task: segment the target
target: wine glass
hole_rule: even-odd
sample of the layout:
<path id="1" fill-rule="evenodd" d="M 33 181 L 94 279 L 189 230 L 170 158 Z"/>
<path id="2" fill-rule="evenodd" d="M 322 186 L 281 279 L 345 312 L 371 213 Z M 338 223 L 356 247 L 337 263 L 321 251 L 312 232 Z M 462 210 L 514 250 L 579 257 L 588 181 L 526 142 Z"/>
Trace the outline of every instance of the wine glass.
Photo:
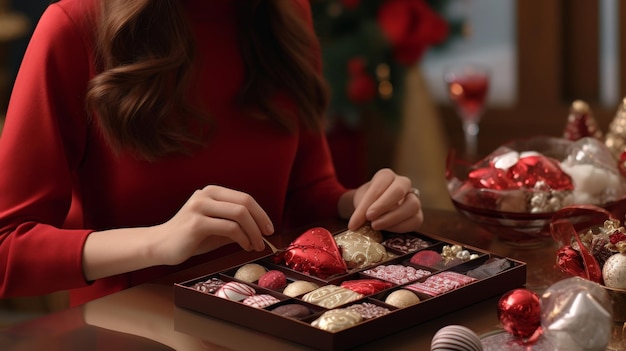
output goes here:
<path id="1" fill-rule="evenodd" d="M 484 107 L 489 87 L 490 73 L 487 67 L 477 64 L 471 64 L 467 63 L 450 66 L 446 68 L 444 72 L 444 80 L 447 86 L 448 95 L 450 99 L 455 105 L 463 124 L 463 130 L 465 138 L 465 151 L 468 156 L 473 157 L 477 155 L 477 138 L 479 131 L 479 124 Z"/>

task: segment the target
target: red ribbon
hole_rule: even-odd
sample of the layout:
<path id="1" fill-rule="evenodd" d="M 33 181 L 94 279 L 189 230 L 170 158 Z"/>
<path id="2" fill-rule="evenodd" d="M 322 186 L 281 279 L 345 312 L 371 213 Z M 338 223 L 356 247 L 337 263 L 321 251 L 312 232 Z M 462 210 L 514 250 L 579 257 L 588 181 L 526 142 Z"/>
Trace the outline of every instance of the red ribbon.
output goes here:
<path id="1" fill-rule="evenodd" d="M 614 219 L 613 215 L 605 209 L 597 206 L 589 205 L 577 205 L 565 207 L 556 212 L 552 218 L 550 225 L 551 236 L 562 246 L 569 246 L 573 237 L 578 244 L 580 253 L 584 264 L 584 268 L 581 277 L 600 284 L 602 280 L 602 273 L 599 263 L 582 242 L 578 233 L 581 230 L 587 229 L 595 225 L 600 225 L 609 219 Z"/>

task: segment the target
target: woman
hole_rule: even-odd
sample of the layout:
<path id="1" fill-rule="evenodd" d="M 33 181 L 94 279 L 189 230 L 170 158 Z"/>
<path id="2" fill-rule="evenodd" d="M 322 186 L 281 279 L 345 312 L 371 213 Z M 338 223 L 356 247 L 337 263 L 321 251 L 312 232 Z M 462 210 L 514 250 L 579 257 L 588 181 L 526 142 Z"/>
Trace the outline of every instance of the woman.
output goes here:
<path id="1" fill-rule="evenodd" d="M 411 194 L 411 181 L 387 169 L 379 171 L 370 182 L 350 191 L 337 182 L 323 131 L 322 117 L 327 105 L 327 92 L 320 71 L 319 47 L 315 39 L 307 1 L 260 0 L 252 1 L 216 0 L 61 0 L 50 6 L 40 20 L 25 55 L 13 91 L 0 146 L 0 258 L 3 263 L 0 275 L 0 296 L 36 295 L 69 288 L 72 306 L 224 254 L 235 243 L 245 250 L 264 250 L 262 237 L 307 222 L 341 216 L 354 229 L 369 221 L 374 228 L 400 232 L 416 230 L 423 220 L 419 198 Z"/>

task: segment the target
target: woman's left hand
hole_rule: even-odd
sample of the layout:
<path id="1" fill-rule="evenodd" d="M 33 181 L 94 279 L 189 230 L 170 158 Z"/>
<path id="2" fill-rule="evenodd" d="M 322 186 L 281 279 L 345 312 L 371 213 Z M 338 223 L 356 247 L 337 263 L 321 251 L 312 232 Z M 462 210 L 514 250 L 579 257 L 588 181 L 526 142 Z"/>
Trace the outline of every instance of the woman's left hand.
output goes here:
<path id="1" fill-rule="evenodd" d="M 349 220 L 348 228 L 354 230 L 368 222 L 375 230 L 385 230 L 399 233 L 415 231 L 422 225 L 423 221 L 422 205 L 419 196 L 419 191 L 412 187 L 411 180 L 407 177 L 398 175 L 390 169 L 381 169 L 373 176 L 371 180 L 360 187 L 354 192 L 353 203 L 355 209 Z"/>

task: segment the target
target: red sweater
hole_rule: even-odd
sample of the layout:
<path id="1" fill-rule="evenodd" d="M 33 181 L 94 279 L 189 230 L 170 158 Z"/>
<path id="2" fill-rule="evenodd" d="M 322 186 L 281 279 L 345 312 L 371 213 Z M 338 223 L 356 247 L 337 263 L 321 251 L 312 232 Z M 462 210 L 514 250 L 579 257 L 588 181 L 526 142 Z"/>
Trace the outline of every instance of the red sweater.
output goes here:
<path id="1" fill-rule="evenodd" d="M 215 184 L 250 193 L 267 212 L 278 229 L 285 221 L 285 208 L 289 209 L 289 220 L 298 219 L 299 224 L 337 216 L 337 200 L 346 189 L 337 182 L 324 134 L 302 130 L 289 134 L 268 122 L 247 118 L 234 107 L 234 97 L 243 83 L 244 69 L 236 43 L 236 26 L 230 1 L 191 0 L 186 2 L 198 44 L 199 72 L 196 77 L 193 101 L 203 101 L 216 120 L 217 132 L 205 148 L 191 156 L 168 157 L 157 162 L 144 162 L 125 154 L 115 156 L 85 111 L 86 84 L 95 74 L 93 38 L 95 0 L 63 0 L 50 6 L 40 20 L 27 50 L 14 87 L 0 144 L 0 296 L 37 295 L 59 290 L 72 289 L 72 303 L 76 304 L 150 280 L 182 267 L 154 267 L 89 283 L 85 281 L 82 269 L 82 251 L 85 240 L 91 231 L 122 227 L 147 226 L 164 222 L 171 218 L 194 191 L 209 184 Z M 186 266 L 213 257 L 210 253 L 186 262 Z M 307 0 L 300 0 L 306 10 L 304 20 L 311 21 Z"/>

